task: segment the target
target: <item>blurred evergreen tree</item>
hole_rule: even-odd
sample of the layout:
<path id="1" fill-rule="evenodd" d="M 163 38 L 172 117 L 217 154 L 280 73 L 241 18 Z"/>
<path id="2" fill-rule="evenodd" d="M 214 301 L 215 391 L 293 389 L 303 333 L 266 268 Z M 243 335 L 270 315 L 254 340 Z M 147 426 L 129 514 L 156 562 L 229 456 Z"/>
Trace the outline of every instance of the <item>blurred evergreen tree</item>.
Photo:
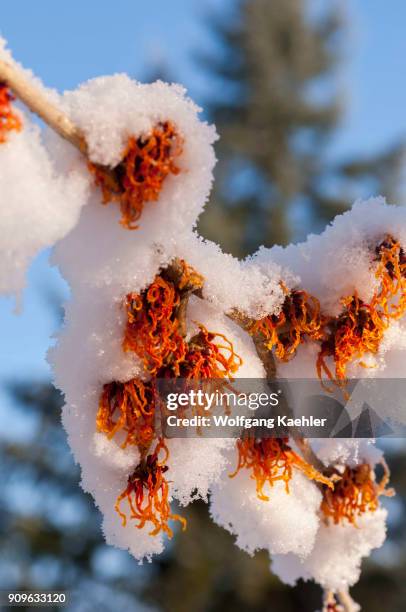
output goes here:
<path id="1" fill-rule="evenodd" d="M 391 198 L 396 197 L 403 149 L 400 145 L 366 159 L 349 160 L 340 164 L 329 161 L 327 148 L 339 120 L 341 105 L 335 76 L 346 31 L 341 7 L 336 3 L 319 4 L 319 11 L 311 10 L 314 2 L 303 0 L 236 0 L 233 11 L 209 16 L 209 25 L 217 41 L 216 51 L 198 57 L 211 76 L 210 98 L 204 104 L 221 137 L 217 149 L 219 160 L 212 202 L 201 218 L 199 229 L 203 234 L 237 255 L 247 255 L 260 245 L 285 244 L 294 239 L 303 239 L 309 230 L 318 230 L 338 213 L 343 212 L 356 197 L 381 194 Z"/>

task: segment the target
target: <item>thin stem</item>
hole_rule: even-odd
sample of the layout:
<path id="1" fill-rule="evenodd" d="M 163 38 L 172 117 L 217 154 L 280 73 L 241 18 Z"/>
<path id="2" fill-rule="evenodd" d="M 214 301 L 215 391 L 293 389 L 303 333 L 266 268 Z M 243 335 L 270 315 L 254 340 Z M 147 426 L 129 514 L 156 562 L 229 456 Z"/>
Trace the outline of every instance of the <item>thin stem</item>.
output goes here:
<path id="1" fill-rule="evenodd" d="M 330 612 L 337 608 L 337 604 L 334 592 L 331 590 L 325 590 L 323 596 L 323 608 L 322 612 Z"/>
<path id="2" fill-rule="evenodd" d="M 347 590 L 341 590 L 337 592 L 337 597 L 339 601 L 343 608 L 344 612 L 360 612 L 360 606 L 352 598 Z"/>
<path id="3" fill-rule="evenodd" d="M 25 76 L 24 72 L 17 67 L 0 59 L 0 82 L 6 83 L 15 96 L 21 100 L 31 111 L 40 117 L 43 121 L 63 138 L 69 142 L 85 155 L 87 154 L 87 145 L 84 137 L 80 130 L 74 124 L 65 113 L 51 103 L 39 88 L 38 88 Z"/>

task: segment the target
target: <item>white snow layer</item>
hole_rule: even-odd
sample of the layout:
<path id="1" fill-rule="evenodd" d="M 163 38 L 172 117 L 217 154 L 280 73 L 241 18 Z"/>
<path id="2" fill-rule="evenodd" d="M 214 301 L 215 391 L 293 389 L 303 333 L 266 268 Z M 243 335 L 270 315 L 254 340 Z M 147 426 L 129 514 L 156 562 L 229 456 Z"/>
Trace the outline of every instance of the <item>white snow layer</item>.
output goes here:
<path id="1" fill-rule="evenodd" d="M 23 128 L 21 132 L 15 133 L 11 132 L 6 142 L 0 144 L 0 252 L 2 263 L 0 270 L 0 293 L 19 295 L 24 287 L 26 271 L 32 259 L 42 250 L 51 246 L 66 235 L 78 221 L 80 210 L 85 200 L 89 182 L 87 175 L 78 165 L 67 170 L 66 175 L 57 175 L 51 159 L 41 142 L 40 129 L 31 123 L 26 115 L 23 115 Z"/>
<path id="2" fill-rule="evenodd" d="M 327 314 L 337 315 L 341 310 L 340 299 L 353 294 L 355 290 L 363 301 L 369 301 L 377 285 L 377 281 L 375 277 L 374 248 L 389 234 L 398 240 L 404 249 L 406 245 L 406 208 L 388 205 L 383 198 L 372 198 L 364 201 L 357 201 L 350 210 L 335 218 L 320 235 L 309 235 L 306 242 L 290 245 L 284 248 L 276 246 L 269 249 L 261 248 L 249 261 L 259 264 L 266 270 L 270 262 L 290 269 L 300 280 L 300 286 L 320 300 L 323 311 Z"/>
<path id="3" fill-rule="evenodd" d="M 0 143 L 0 253 L 2 264 L 0 270 L 0 293 L 19 296 L 25 284 L 26 271 L 32 259 L 42 250 L 52 245 L 63 237 L 71 230 L 78 220 L 81 207 L 86 201 L 89 182 L 86 169 L 83 164 L 67 164 L 64 174 L 58 174 L 52 159 L 43 145 L 39 127 L 33 124 L 27 114 L 17 110 L 22 122 L 22 131 L 9 131 L 6 142 Z M 5 47 L 5 41 L 0 38 L 0 59 L 19 67 Z M 56 94 L 52 92 L 48 93 L 28 71 L 24 71 L 26 77 L 55 103 Z"/>
<path id="4" fill-rule="evenodd" d="M 300 556 L 307 556 L 312 549 L 319 524 L 318 511 L 321 501 L 321 494 L 317 486 L 302 474 L 295 470 L 289 485 L 289 493 L 286 492 L 285 485 L 282 481 L 276 481 L 272 487 L 268 485 L 264 488 L 264 492 L 269 498 L 269 502 L 259 499 L 256 492 L 255 481 L 251 478 L 250 470 L 243 469 L 231 479 L 226 472 L 220 483 L 213 487 L 210 510 L 213 520 L 236 537 L 236 544 L 251 555 L 257 550 L 266 549 L 272 554 L 284 554 L 292 552 Z M 234 460 L 230 460 L 232 471 L 236 460 L 236 454 L 234 450 Z"/>
<path id="5" fill-rule="evenodd" d="M 380 508 L 374 512 L 368 512 L 357 518 L 357 527 L 349 523 L 327 525 L 321 524 L 312 553 L 304 559 L 293 554 L 272 556 L 272 571 L 284 582 L 290 585 L 294 585 L 300 577 L 306 580 L 314 580 L 326 589 L 335 591 L 344 590 L 356 583 L 360 575 L 362 559 L 368 556 L 373 549 L 381 546 L 385 539 L 387 510 Z"/>

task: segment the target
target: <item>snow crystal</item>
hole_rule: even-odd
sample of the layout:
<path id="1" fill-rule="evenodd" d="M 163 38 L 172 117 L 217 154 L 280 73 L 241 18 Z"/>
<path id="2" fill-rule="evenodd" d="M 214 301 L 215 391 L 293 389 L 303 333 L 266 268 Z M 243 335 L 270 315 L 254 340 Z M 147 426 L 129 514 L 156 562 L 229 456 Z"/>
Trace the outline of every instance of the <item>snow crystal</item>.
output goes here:
<path id="1" fill-rule="evenodd" d="M 373 198 L 368 200 L 356 202 L 351 210 L 335 218 L 322 234 L 309 236 L 306 242 L 284 248 L 277 246 L 270 249 L 261 248 L 253 257 L 247 260 L 247 265 L 257 265 L 264 274 L 268 267 L 280 266 L 283 271 L 290 270 L 293 276 L 287 286 L 302 288 L 318 299 L 324 314 L 336 316 L 342 311 L 341 299 L 356 294 L 364 301 L 370 301 L 379 283 L 376 277 L 375 247 L 389 234 L 400 242 L 402 248 L 406 248 L 406 208 L 387 205 L 383 198 Z M 406 322 L 401 321 L 391 321 L 376 354 L 366 353 L 363 357 L 348 364 L 347 373 L 348 378 L 405 378 Z M 286 363 L 278 363 L 278 376 L 285 378 L 313 378 L 317 377 L 316 362 L 320 347 L 318 343 L 305 343 L 299 347 L 294 359 Z M 399 418 L 400 407 L 392 409 Z M 331 358 L 327 358 L 327 362 L 332 366 Z"/>
<path id="2" fill-rule="evenodd" d="M 17 110 L 22 122 L 22 131 L 9 133 L 6 142 L 0 144 L 0 191 L 1 195 L 0 214 L 1 237 L 0 242 L 0 253 L 2 260 L 0 275 L 0 293 L 19 296 L 25 284 L 26 270 L 32 259 L 43 249 L 51 246 L 69 232 L 78 220 L 80 209 L 86 200 L 89 181 L 84 165 L 65 165 L 65 174 L 59 175 L 41 140 L 40 128 L 33 124 L 27 114 Z M 28 70 L 24 70 L 12 57 L 6 46 L 6 41 L 0 37 L 0 58 L 18 69 L 30 83 L 54 104 L 58 102 L 58 95 L 54 92 L 47 90 Z"/>
<path id="3" fill-rule="evenodd" d="M 55 384 L 68 395 L 72 395 L 76 399 L 113 380 L 124 382 L 142 374 L 141 361 L 132 353 L 125 353 L 122 348 L 126 318 L 122 299 L 118 301 L 109 300 L 104 291 L 84 291 L 65 306 L 65 323 L 58 337 L 57 345 L 49 350 L 49 359 L 53 366 Z"/>
<path id="4" fill-rule="evenodd" d="M 217 483 L 229 464 L 225 451 L 235 445 L 235 440 L 231 439 L 211 438 L 177 438 L 166 441 L 169 451 L 168 465 L 169 469 L 168 475 L 172 484 L 172 495 L 184 506 L 197 499 L 201 499 L 207 502 L 210 489 Z"/>
<path id="5" fill-rule="evenodd" d="M 319 458 L 326 466 L 335 465 L 346 465 L 353 467 L 365 462 L 374 467 L 382 458 L 382 451 L 375 446 L 373 440 L 365 439 L 326 439 L 318 439 L 310 440 L 313 449 Z"/>
<path id="6" fill-rule="evenodd" d="M 140 454 L 138 449 L 130 446 L 122 448 L 118 445 L 116 440 L 109 439 L 107 436 L 101 433 L 95 433 L 93 437 L 93 441 L 94 455 L 98 457 L 110 467 L 116 467 L 123 470 L 127 473 L 131 473 L 137 466 L 140 460 Z"/>
<path id="7" fill-rule="evenodd" d="M 203 293 L 205 299 L 222 312 L 227 313 L 237 310 L 253 318 L 262 318 L 266 313 L 278 313 L 286 297 L 279 281 L 287 278 L 288 273 L 276 264 L 269 264 L 265 272 L 260 266 L 255 264 L 248 265 L 229 254 L 223 253 L 220 247 L 213 242 L 207 241 L 194 234 L 186 234 L 178 238 L 178 253 L 187 253 L 187 259 L 205 278 Z"/>

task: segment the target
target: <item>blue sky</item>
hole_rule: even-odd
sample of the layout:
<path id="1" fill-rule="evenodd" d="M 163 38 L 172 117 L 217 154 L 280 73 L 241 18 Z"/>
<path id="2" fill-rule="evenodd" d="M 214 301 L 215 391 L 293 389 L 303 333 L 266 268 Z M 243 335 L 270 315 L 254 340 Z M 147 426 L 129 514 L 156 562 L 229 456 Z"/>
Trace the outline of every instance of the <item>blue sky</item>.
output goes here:
<path id="1" fill-rule="evenodd" d="M 212 45 L 210 34 L 203 24 L 202 17 L 209 8 L 221 6 L 214 0 L 150 0 L 144 3 L 137 0 L 72 0 L 68 2 L 14 0 L 3 5 L 1 11 L 1 34 L 7 38 L 16 58 L 40 76 L 47 85 L 63 90 L 73 88 L 79 83 L 97 75 L 124 71 L 142 80 L 147 65 L 164 60 L 171 68 L 173 76 L 187 85 L 198 100 L 208 86 L 205 76 L 197 70 L 193 60 L 193 52 Z M 344 49 L 344 63 L 339 76 L 342 83 L 346 111 L 330 153 L 341 156 L 351 152 L 371 153 L 406 134 L 406 88 L 405 84 L 406 40 L 404 29 L 406 17 L 406 4 L 400 0 L 391 0 L 390 6 L 381 0 L 347 0 L 348 28 Z M 55 270 L 51 270 L 47 264 L 47 254 L 42 254 L 31 267 L 27 289 L 24 295 L 24 312 L 18 317 L 14 316 L 12 300 L 0 299 L 0 330 L 1 338 L 0 377 L 36 375 L 40 376 L 48 372 L 44 356 L 49 343 L 50 335 L 57 329 L 57 320 L 47 303 L 43 288 L 56 286 L 66 293 L 66 289 Z M 234 0 L 224 0 L 221 4 L 222 10 Z M 4 400 L 0 406 L 0 416 L 6 405 Z"/>
<path id="2" fill-rule="evenodd" d="M 406 134 L 406 87 L 405 83 L 406 71 L 406 39 L 405 35 L 406 5 L 402 0 L 392 0 L 388 3 L 377 0 L 347 0 L 348 10 L 348 40 L 344 50 L 344 66 L 341 75 L 347 107 L 334 148 L 341 153 L 351 151 L 372 152 L 388 143 L 395 141 Z"/>

